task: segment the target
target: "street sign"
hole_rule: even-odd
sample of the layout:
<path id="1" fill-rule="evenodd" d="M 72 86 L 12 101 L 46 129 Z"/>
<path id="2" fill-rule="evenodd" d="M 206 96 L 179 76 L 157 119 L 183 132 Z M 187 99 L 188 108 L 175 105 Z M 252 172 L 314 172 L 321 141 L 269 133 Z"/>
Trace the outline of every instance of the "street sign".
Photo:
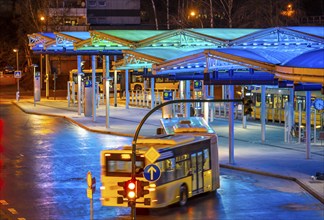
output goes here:
<path id="1" fill-rule="evenodd" d="M 21 71 L 15 71 L 14 74 L 14 78 L 21 78 Z"/>
<path id="2" fill-rule="evenodd" d="M 144 171 L 143 175 L 146 180 L 152 182 L 156 181 L 160 178 L 161 174 L 161 170 L 160 169 L 157 165 L 153 164 L 151 164 L 147 165 L 144 169 Z"/>
<path id="3" fill-rule="evenodd" d="M 160 153 L 156 150 L 154 149 L 156 148 L 152 147 L 144 154 L 146 155 L 144 155 L 146 159 L 150 161 L 152 163 L 153 163 L 160 157 Z"/>
<path id="4" fill-rule="evenodd" d="M 87 193 L 87 197 L 90 199 L 92 199 L 92 196 L 95 190 L 96 186 L 95 183 L 96 185 L 96 181 L 95 177 L 92 177 L 92 175 L 90 171 L 88 171 L 87 176 L 87 186 L 88 184 Z"/>
<path id="5" fill-rule="evenodd" d="M 194 83 L 194 90 L 201 90 L 202 88 L 202 81 L 198 80 L 200 81 L 195 80 Z"/>
<path id="6" fill-rule="evenodd" d="M 86 80 L 84 85 L 86 85 L 84 86 L 88 88 L 92 87 L 92 81 L 90 80 Z"/>
<path id="7" fill-rule="evenodd" d="M 40 72 L 38 71 L 36 71 L 34 75 L 35 78 L 39 78 L 40 76 Z"/>
<path id="8" fill-rule="evenodd" d="M 173 92 L 171 91 L 163 91 L 163 100 L 166 101 L 173 100 Z"/>
<path id="9" fill-rule="evenodd" d="M 92 186 L 92 175 L 90 171 L 88 171 L 87 176 L 87 180 L 88 188 L 91 188 Z"/>
<path id="10" fill-rule="evenodd" d="M 92 189 L 88 188 L 87 189 L 87 197 L 90 199 L 94 198 L 93 197 L 93 193 Z"/>

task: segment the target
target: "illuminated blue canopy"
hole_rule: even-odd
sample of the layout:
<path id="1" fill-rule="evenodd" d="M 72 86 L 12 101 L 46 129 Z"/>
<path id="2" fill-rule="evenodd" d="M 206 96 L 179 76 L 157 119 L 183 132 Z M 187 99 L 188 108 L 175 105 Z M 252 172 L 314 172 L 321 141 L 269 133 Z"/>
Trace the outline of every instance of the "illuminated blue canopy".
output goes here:
<path id="1" fill-rule="evenodd" d="M 324 68 L 324 49 L 320 49 L 318 50 L 310 51 L 302 54 L 296 57 L 295 57 L 288 61 L 282 64 L 284 66 L 291 66 L 309 68 Z M 324 79 L 324 74 L 323 77 Z"/>
<path id="2" fill-rule="evenodd" d="M 217 71 L 219 75 L 211 78 L 229 80 L 233 82 L 237 80 L 273 80 L 278 78 L 282 80 L 289 80 L 297 82 L 312 82 L 324 85 L 323 59 L 324 37 L 323 27 L 277 27 L 262 29 L 238 29 L 216 28 L 170 30 L 158 31 L 153 30 L 147 31 L 114 30 L 104 31 L 75 32 L 39 33 L 29 35 L 29 46 L 34 52 L 52 54 L 96 54 L 100 55 L 123 54 L 125 59 L 116 63 L 118 69 L 131 69 L 136 70 L 143 67 L 152 68 L 152 73 L 161 76 L 166 76 L 170 74 L 174 77 L 181 77 L 185 76 L 201 78 L 208 72 Z"/>

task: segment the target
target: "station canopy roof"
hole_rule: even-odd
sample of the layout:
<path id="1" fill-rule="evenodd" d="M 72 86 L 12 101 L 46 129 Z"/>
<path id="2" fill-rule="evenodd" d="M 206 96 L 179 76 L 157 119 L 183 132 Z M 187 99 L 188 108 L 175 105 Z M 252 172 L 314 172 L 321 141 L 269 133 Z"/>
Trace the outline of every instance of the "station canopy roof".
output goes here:
<path id="1" fill-rule="evenodd" d="M 278 27 L 263 29 L 207 28 L 199 29 L 163 30 L 92 30 L 88 32 L 73 32 L 39 33 L 28 35 L 30 48 L 36 53 L 63 54 L 98 54 L 102 55 L 123 54 L 124 59 L 115 63 L 115 69 L 127 69 L 152 68 L 153 74 L 158 75 L 170 74 L 177 75 L 193 74 L 198 75 L 213 71 L 220 72 L 229 72 L 233 78 L 240 71 L 244 70 L 249 74 L 263 72 L 280 79 L 324 84 L 323 63 L 320 62 L 323 53 L 324 37 L 323 27 Z"/>

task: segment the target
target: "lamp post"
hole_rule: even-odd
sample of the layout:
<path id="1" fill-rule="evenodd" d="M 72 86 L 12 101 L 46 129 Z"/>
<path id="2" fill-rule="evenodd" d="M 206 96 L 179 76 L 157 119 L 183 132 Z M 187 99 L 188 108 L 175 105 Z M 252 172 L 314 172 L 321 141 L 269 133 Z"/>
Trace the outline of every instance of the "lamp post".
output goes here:
<path id="1" fill-rule="evenodd" d="M 42 25 L 41 30 L 43 33 L 44 31 L 47 32 L 47 19 L 46 21 L 45 16 L 41 16 L 40 19 Z"/>
<path id="2" fill-rule="evenodd" d="M 16 53 L 16 71 L 19 71 L 19 50 L 17 49 L 13 49 L 13 52 Z M 19 82 L 20 78 L 17 78 L 17 89 L 16 96 L 16 100 L 19 101 Z"/>

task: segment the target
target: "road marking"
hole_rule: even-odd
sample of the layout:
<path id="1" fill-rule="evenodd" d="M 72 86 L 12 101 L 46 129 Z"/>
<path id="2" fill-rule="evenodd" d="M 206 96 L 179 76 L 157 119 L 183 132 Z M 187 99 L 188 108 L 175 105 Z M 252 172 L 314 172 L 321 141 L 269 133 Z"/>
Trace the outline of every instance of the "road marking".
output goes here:
<path id="1" fill-rule="evenodd" d="M 8 211 L 12 213 L 13 214 L 18 214 L 18 212 L 13 208 L 8 208 Z"/>
<path id="2" fill-rule="evenodd" d="M 13 208 L 8 208 L 8 210 L 11 214 L 15 215 L 19 213 Z M 3 205 L 8 205 L 9 203 L 4 200 L 0 200 L 0 204 Z M 26 220 L 26 218 L 20 217 L 18 217 L 17 220 Z"/>
<path id="3" fill-rule="evenodd" d="M 0 203 L 3 205 L 8 205 L 8 203 L 4 200 L 0 200 Z"/>

